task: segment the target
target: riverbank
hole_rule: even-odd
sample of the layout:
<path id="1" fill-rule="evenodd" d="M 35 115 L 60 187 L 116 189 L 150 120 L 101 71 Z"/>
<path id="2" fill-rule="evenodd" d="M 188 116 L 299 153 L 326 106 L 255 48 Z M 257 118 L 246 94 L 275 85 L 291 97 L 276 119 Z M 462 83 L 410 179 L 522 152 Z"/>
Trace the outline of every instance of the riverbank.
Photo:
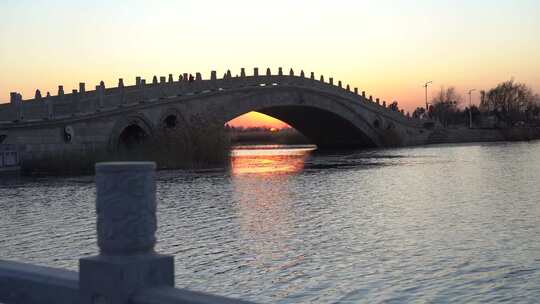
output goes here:
<path id="1" fill-rule="evenodd" d="M 229 138 L 232 145 L 263 145 L 267 144 L 290 145 L 302 145 L 311 144 L 311 141 L 302 134 L 293 128 L 277 129 L 263 129 L 253 128 L 251 129 L 231 129 L 228 133 Z"/>
<path id="2" fill-rule="evenodd" d="M 139 147 L 129 150 L 110 151 L 100 150 L 86 152 L 74 151 L 66 151 L 54 154 L 42 154 L 23 157 L 20 166 L 21 175 L 56 176 L 68 176 L 94 174 L 94 163 L 108 161 L 135 161 L 148 160 L 155 161 L 160 169 L 199 169 L 221 167 L 226 167 L 229 163 L 230 152 L 233 147 L 240 146 L 267 145 L 303 145 L 310 144 L 309 140 L 297 131 L 293 129 L 285 129 L 276 131 L 256 130 L 237 132 L 226 132 L 221 129 L 207 128 L 198 130 L 190 135 L 175 129 L 165 130 Z M 540 139 L 540 128 L 522 127 L 503 129 L 470 129 L 463 127 L 437 128 L 433 130 L 424 143 L 425 145 L 438 144 L 514 141 L 524 141 Z"/>
<path id="3" fill-rule="evenodd" d="M 458 128 L 437 128 L 428 137 L 426 144 L 441 144 L 462 143 L 485 142 L 514 141 L 524 141 L 540 139 L 540 128 L 536 127 L 537 128 L 522 128 L 492 129 L 471 129 L 463 127 Z"/>

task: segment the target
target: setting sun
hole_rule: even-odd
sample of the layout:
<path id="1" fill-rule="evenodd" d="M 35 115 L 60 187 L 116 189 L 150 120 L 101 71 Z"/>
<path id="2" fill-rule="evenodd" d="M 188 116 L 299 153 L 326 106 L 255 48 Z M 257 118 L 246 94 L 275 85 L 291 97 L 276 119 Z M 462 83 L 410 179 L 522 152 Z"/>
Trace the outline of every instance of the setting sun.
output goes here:
<path id="1" fill-rule="evenodd" d="M 234 127 L 243 127 L 247 128 L 254 127 L 260 127 L 273 129 L 277 130 L 280 129 L 289 128 L 289 125 L 282 121 L 267 115 L 257 112 L 249 112 L 232 120 L 228 122 L 228 125 Z"/>

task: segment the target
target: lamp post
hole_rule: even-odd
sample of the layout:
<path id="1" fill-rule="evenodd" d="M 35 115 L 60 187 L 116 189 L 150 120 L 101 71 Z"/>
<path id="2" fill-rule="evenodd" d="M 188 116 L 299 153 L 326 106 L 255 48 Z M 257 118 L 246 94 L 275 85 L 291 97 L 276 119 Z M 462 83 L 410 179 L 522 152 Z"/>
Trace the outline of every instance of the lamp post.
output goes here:
<path id="1" fill-rule="evenodd" d="M 432 84 L 432 81 L 429 81 L 424 84 L 425 92 L 425 101 L 426 105 L 425 112 L 427 116 L 428 113 L 428 97 L 427 92 L 429 84 Z"/>
<path id="2" fill-rule="evenodd" d="M 469 99 L 469 128 L 472 128 L 472 92 L 476 90 L 477 89 L 472 89 L 468 91 Z"/>

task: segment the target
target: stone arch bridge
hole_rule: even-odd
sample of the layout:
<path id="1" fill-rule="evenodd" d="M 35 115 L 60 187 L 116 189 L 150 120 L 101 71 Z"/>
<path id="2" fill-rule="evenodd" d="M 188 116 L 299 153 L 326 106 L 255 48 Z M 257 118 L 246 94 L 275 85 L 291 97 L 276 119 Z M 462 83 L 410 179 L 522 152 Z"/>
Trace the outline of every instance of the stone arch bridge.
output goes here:
<path id="1" fill-rule="evenodd" d="M 79 89 L 67 94 L 61 85 L 56 96 L 42 96 L 38 89 L 34 99 L 23 101 L 19 93 L 11 93 L 11 103 L 0 104 L 0 144 L 19 144 L 27 154 L 77 150 L 86 151 L 103 148 L 115 150 L 122 143 L 142 137 L 153 136 L 161 128 L 174 127 L 188 131 L 195 127 L 194 121 L 201 119 L 207 123 L 223 124 L 238 116 L 251 111 L 256 111 L 270 115 L 291 125 L 320 147 L 381 147 L 425 144 L 430 131 L 425 121 L 410 118 L 401 111 L 386 108 L 386 103 L 360 92 L 330 78 L 326 82 L 324 76 L 316 78 L 313 72 L 307 77 L 303 71 L 295 75 L 292 69 L 285 75 L 280 67 L 278 74 L 272 74 L 269 68 L 263 74 L 256 67 L 250 76 L 242 68 L 240 75 L 232 76 L 230 70 L 220 79 L 213 70 L 210 79 L 203 79 L 199 72 L 193 78 L 183 73 L 176 81 L 171 73 L 168 77 L 153 77 L 151 84 L 137 76 L 135 85 L 125 86 L 122 78 L 116 87 L 106 88 L 103 81 L 91 91 L 87 91 L 84 83 L 79 83 Z"/>

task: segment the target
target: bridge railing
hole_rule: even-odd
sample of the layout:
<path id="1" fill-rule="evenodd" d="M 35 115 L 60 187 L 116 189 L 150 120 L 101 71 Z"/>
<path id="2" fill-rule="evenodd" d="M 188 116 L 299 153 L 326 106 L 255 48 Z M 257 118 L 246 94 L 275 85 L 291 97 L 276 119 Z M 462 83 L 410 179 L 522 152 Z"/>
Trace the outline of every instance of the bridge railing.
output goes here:
<path id="1" fill-rule="evenodd" d="M 102 163 L 96 165 L 96 190 L 97 240 L 100 253 L 96 256 L 79 259 L 79 272 L 0 260 L 0 303 L 11 304 L 79 303 L 88 304 L 128 304 L 189 303 L 193 304 L 214 303 L 249 303 L 245 301 L 181 289 L 174 288 L 174 261 L 172 256 L 158 254 L 154 252 L 157 226 L 156 207 L 155 164 L 150 162 L 133 162 L 129 163 Z"/>
<path id="2" fill-rule="evenodd" d="M 363 92 L 344 84 L 340 81 L 335 82 L 331 76 L 326 82 L 324 76 L 316 78 L 313 72 L 308 76 L 302 71 L 295 73 L 292 69 L 286 74 L 280 67 L 277 74 L 273 74 L 269 68 L 263 74 L 256 67 L 249 76 L 243 68 L 238 76 L 233 76 L 229 70 L 222 78 L 218 78 L 215 71 L 211 72 L 210 79 L 203 79 L 201 73 L 196 73 L 196 78 L 191 81 L 187 79 L 186 74 L 182 75 L 182 79 L 175 81 L 171 73 L 168 77 L 153 77 L 152 83 L 148 83 L 143 79 L 137 76 L 135 85 L 125 87 L 123 79 L 119 79 L 117 87 L 106 88 L 103 81 L 93 91 L 87 91 L 84 83 L 79 83 L 79 88 L 66 95 L 63 86 L 59 86 L 57 95 L 53 96 L 49 94 L 43 97 L 38 90 L 34 99 L 23 101 L 21 95 L 15 92 L 11 93 L 11 101 L 9 105 L 0 105 L 0 121 L 9 122 L 62 118 L 73 116 L 89 114 L 135 104 L 172 97 L 198 94 L 211 91 L 274 85 L 304 86 L 334 93 L 365 103 L 377 109 L 385 108 L 378 98 L 369 97 Z M 396 117 L 402 117 L 404 113 L 394 112 Z"/>

